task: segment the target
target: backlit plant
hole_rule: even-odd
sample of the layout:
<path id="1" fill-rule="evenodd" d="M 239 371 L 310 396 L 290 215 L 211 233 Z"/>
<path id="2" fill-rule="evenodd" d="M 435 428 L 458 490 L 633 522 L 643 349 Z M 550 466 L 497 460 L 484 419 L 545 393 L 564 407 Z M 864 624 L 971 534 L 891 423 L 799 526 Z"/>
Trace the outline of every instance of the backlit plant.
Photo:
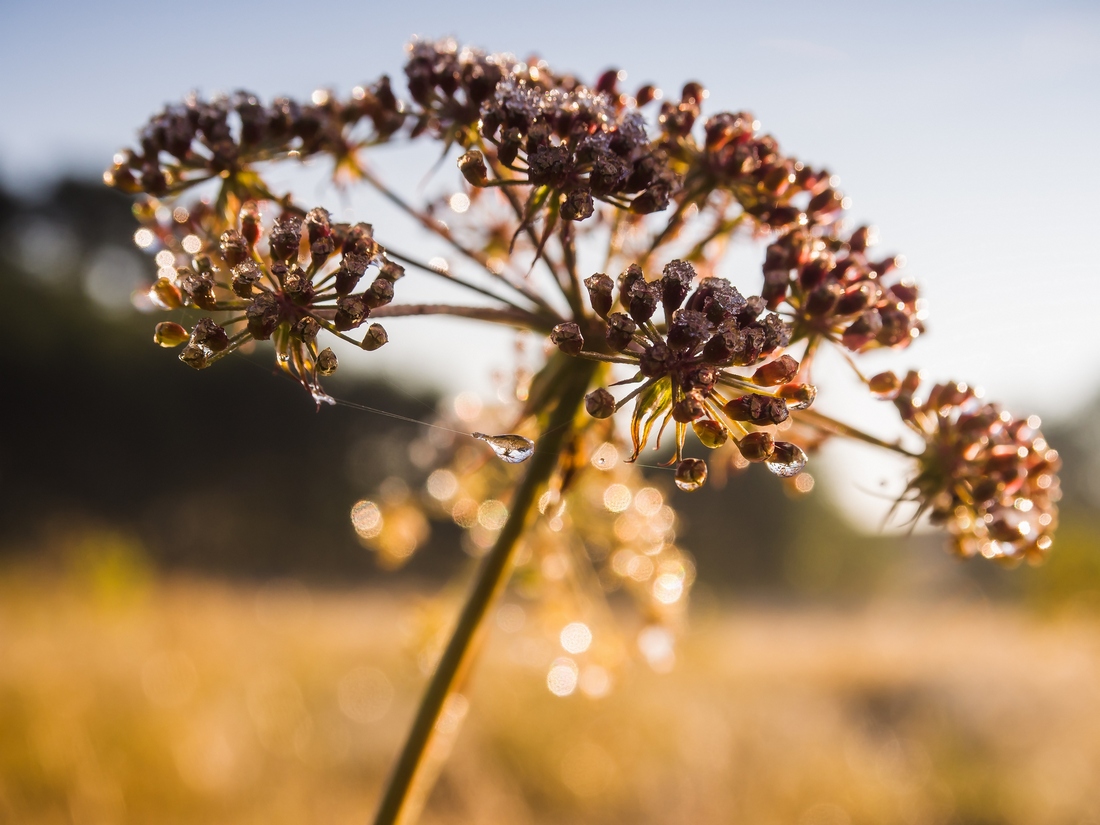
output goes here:
<path id="1" fill-rule="evenodd" d="M 104 175 L 108 185 L 137 196 L 138 245 L 156 254 L 159 270 L 147 296 L 153 305 L 182 315 L 157 325 L 154 339 L 196 370 L 270 339 L 279 366 L 323 405 L 334 402 L 322 383 L 339 365 L 331 340 L 371 352 L 388 343 L 388 318 L 443 315 L 510 327 L 540 340 L 534 364 L 516 371 L 511 404 L 436 423 L 417 463 L 435 465 L 422 491 L 396 490 L 353 506 L 352 525 L 386 565 L 400 564 L 423 542 L 431 518 L 449 518 L 465 529 L 467 549 L 484 559 L 379 806 L 377 823 L 410 816 L 411 791 L 433 735 L 448 715 L 486 617 L 519 564 L 522 587 L 560 618 L 563 655 L 548 663 L 548 687 L 557 694 L 605 692 L 621 650 L 611 634 L 591 634 L 600 593 L 623 588 L 634 596 L 643 618 L 637 646 L 653 667 L 669 667 L 675 626 L 696 573 L 690 555 L 676 544 L 675 493 L 637 469 L 642 448 L 667 438 L 676 488 L 687 494 L 707 483 L 708 461 L 725 471 L 758 462 L 802 491 L 807 454 L 829 438 L 854 438 L 907 456 L 914 466 L 901 502 L 948 529 L 956 553 L 1004 562 L 1040 561 L 1050 549 L 1057 520 L 1058 458 L 1039 433 L 1037 419 L 1011 417 L 964 384 L 942 383 L 922 389 L 918 373 L 862 375 L 859 357 L 870 350 L 908 348 L 925 330 L 919 287 L 900 275 L 897 258 L 875 255 L 872 229 L 846 225 L 847 201 L 830 173 L 789 157 L 747 112 L 703 114 L 706 91 L 693 82 L 668 99 L 653 85 L 625 91 L 622 73 L 611 70 L 589 83 L 546 65 L 439 42 L 413 42 L 405 68 L 407 95 L 399 96 L 387 76 L 344 97 L 320 90 L 305 102 L 282 98 L 266 102 L 245 91 L 206 100 L 194 95 L 154 116 Z M 371 187 L 403 211 L 419 230 L 450 248 L 449 258 L 428 260 L 388 248 L 386 227 L 337 221 L 329 210 L 268 185 L 273 165 L 328 161 L 338 182 Z M 823 347 L 837 347 L 871 395 L 895 406 L 910 438 L 887 442 L 818 412 L 814 360 Z M 420 204 L 383 181 L 371 152 L 376 145 L 434 142 L 451 162 L 435 174 L 452 189 Z M 469 292 L 469 304 L 403 302 L 401 277 L 444 280 Z M 728 274 L 727 252 L 735 242 L 766 244 L 761 271 Z"/>

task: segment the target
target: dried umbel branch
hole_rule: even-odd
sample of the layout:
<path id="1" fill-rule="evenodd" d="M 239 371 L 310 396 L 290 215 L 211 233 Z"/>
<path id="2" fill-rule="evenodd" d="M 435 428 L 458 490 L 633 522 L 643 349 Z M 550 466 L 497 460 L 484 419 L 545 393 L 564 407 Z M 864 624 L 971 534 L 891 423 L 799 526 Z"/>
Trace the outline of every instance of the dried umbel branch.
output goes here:
<path id="1" fill-rule="evenodd" d="M 318 90 L 306 104 L 280 97 L 269 104 L 246 92 L 169 106 L 142 129 L 138 148 L 119 153 L 105 180 L 138 196 L 138 245 L 156 253 L 159 270 L 148 296 L 157 307 L 200 311 L 187 325 L 165 320 L 155 330 L 157 344 L 182 347 L 181 361 L 200 369 L 255 341 L 272 340 L 278 363 L 320 402 L 329 400 L 321 381 L 337 368 L 337 353 L 317 342 L 322 334 L 370 351 L 390 340 L 377 318 L 446 315 L 512 327 L 546 341 L 545 355 L 517 380 L 512 407 L 437 425 L 450 441 L 430 448 L 439 466 L 428 478 L 424 495 L 355 505 L 355 529 L 391 566 L 404 561 L 426 534 L 428 516 L 450 518 L 468 531 L 468 546 L 487 558 L 429 688 L 376 820 L 391 823 L 408 808 L 411 788 L 442 707 L 461 681 L 485 615 L 521 553 L 547 604 L 574 604 L 556 581 L 589 581 L 597 594 L 623 586 L 633 592 L 648 623 L 671 633 L 696 572 L 689 554 L 675 543 L 672 490 L 640 476 L 640 451 L 672 424 L 674 486 L 689 492 L 707 483 L 709 453 L 721 469 L 759 463 L 796 483 L 812 451 L 830 437 L 856 439 L 907 456 L 914 466 L 901 502 L 949 529 L 956 552 L 1008 562 L 1037 561 L 1048 552 L 1057 520 L 1058 460 L 1031 419 L 1015 419 L 961 384 L 938 384 L 920 399 L 918 374 L 862 376 L 858 360 L 870 349 L 906 350 L 925 330 L 919 288 L 899 274 L 901 258 L 872 256 L 873 230 L 845 226 L 848 203 L 831 174 L 788 156 L 746 111 L 703 115 L 705 89 L 691 82 L 672 100 L 649 83 L 628 94 L 616 69 L 588 84 L 537 61 L 486 53 L 447 41 L 412 43 L 405 69 L 409 99 L 401 100 L 385 76 L 343 98 Z M 274 192 L 264 178 L 270 164 L 331 159 L 334 179 L 374 188 L 450 254 L 427 263 L 385 244 L 386 230 L 334 222 L 324 207 L 304 208 L 290 192 Z M 900 414 L 898 441 L 883 439 L 817 412 L 813 361 L 822 344 L 838 347 L 873 397 L 892 400 Z M 369 160 L 372 146 L 437 141 L 456 161 L 445 191 L 418 205 L 384 180 Z M 468 305 L 395 301 L 394 283 L 408 269 L 412 278 L 442 278 L 470 294 Z M 768 242 L 763 267 L 740 288 L 718 274 L 731 244 L 748 237 Z M 554 692 L 571 692 L 581 667 L 573 660 L 551 666 Z M 486 460 L 488 448 L 526 469 L 517 485 L 516 468 Z M 917 435 L 917 451 L 900 439 Z"/>

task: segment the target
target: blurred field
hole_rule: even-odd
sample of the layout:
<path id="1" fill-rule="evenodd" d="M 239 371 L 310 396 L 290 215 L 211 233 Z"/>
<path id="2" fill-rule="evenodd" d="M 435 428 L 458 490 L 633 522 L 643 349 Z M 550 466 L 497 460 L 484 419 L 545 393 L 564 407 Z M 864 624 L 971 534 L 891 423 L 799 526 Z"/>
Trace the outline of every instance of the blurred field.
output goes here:
<path id="1" fill-rule="evenodd" d="M 842 611 L 718 606 L 712 599 L 693 624 L 668 675 L 631 663 L 613 671 L 614 689 L 602 698 L 552 696 L 546 687 L 546 667 L 560 651 L 530 621 L 509 633 L 496 627 L 470 690 L 469 710 L 423 819 L 425 823 L 792 823 L 799 825 L 926 823 L 1100 824 L 1100 623 L 1085 615 L 1044 619 L 977 601 Z M 0 823 L 362 823 L 368 819 L 423 682 L 424 646 L 454 608 L 455 590 L 437 598 L 380 589 L 310 590 L 292 581 L 249 587 L 182 578 L 155 579 L 123 551 L 62 572 L 10 567 L 0 577 Z"/>

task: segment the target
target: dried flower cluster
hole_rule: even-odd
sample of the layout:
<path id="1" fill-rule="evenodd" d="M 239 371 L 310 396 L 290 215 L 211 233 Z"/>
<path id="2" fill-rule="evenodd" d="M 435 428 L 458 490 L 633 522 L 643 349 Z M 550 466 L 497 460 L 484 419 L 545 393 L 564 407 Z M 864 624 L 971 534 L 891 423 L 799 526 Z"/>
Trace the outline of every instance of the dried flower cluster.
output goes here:
<path id="1" fill-rule="evenodd" d="M 372 318 L 446 315 L 511 327 L 551 344 L 529 370 L 517 371 L 513 405 L 498 419 L 501 436 L 477 418 L 449 422 L 453 444 L 420 452 L 448 465 L 427 475 L 425 495 L 403 492 L 360 502 L 353 515 L 356 531 L 390 565 L 401 563 L 425 539 L 428 516 L 447 517 L 467 529 L 469 548 L 487 561 L 422 708 L 423 713 L 384 800 L 378 822 L 394 822 L 430 732 L 487 606 L 516 559 L 534 567 L 542 595 L 556 602 L 566 568 L 601 592 L 625 586 L 645 595 L 642 612 L 658 623 L 683 602 L 695 571 L 689 555 L 674 543 L 675 516 L 660 485 L 643 479 L 636 462 L 643 447 L 672 424 L 676 487 L 690 492 L 707 482 L 708 462 L 689 455 L 688 429 L 723 469 L 763 462 L 776 476 L 797 477 L 814 448 L 831 437 L 853 438 L 904 454 L 914 461 L 904 500 L 948 529 L 960 555 L 1037 561 L 1049 550 L 1056 518 L 1058 460 L 1030 419 L 1014 419 L 963 385 L 939 384 L 919 401 L 917 375 L 863 377 L 857 362 L 868 349 L 906 350 L 924 331 L 925 310 L 917 286 L 899 275 L 901 258 L 872 255 L 874 231 L 846 224 L 849 204 L 833 174 L 790 157 L 749 112 L 702 113 L 707 91 L 694 81 L 669 100 L 651 83 L 625 94 L 622 73 L 611 69 L 589 84 L 538 61 L 482 52 L 445 40 L 411 44 L 405 69 L 409 97 L 403 101 L 385 76 L 343 98 L 322 89 L 304 103 L 280 97 L 268 105 L 246 92 L 168 106 L 141 130 L 138 148 L 118 153 L 105 181 L 140 198 L 138 245 L 155 254 L 160 269 L 148 297 L 160 308 L 199 311 L 186 327 L 172 320 L 157 326 L 156 342 L 181 348 L 181 361 L 200 369 L 257 340 L 272 340 L 278 363 L 320 401 L 330 400 L 320 381 L 336 369 L 336 352 L 317 343 L 322 331 L 359 349 L 376 350 L 389 336 Z M 289 192 L 274 192 L 263 177 L 273 161 L 299 163 L 322 158 L 331 160 L 334 180 L 372 187 L 450 254 L 428 261 L 386 250 L 369 224 L 336 224 L 324 208 L 306 209 Z M 924 443 L 918 453 L 818 412 L 812 362 L 823 341 L 838 346 L 873 397 L 891 399 L 900 412 L 899 431 L 915 432 Z M 382 180 L 369 150 L 413 141 L 436 140 L 458 165 L 436 173 L 420 206 Z M 395 282 L 406 270 L 414 277 L 442 279 L 470 294 L 470 303 L 393 303 Z M 751 239 L 767 244 L 763 266 L 741 291 L 721 268 L 732 243 Z M 556 660 L 547 677 L 561 694 L 576 668 Z M 488 460 L 489 451 L 528 467 L 517 485 L 515 470 Z M 619 409 L 632 404 L 627 436 L 617 425 Z"/>
<path id="2" fill-rule="evenodd" d="M 879 379 L 884 384 L 896 383 L 896 390 L 888 391 L 905 422 L 925 439 L 927 445 L 919 460 L 919 473 L 910 481 L 909 490 L 934 523 L 945 525 L 952 534 L 956 551 L 963 557 L 979 555 L 991 559 L 1041 561 L 1052 546 L 1057 517 L 1059 456 L 1042 437 L 1037 416 L 1019 420 L 993 404 L 983 402 L 971 386 L 952 382 L 933 385 L 923 399 L 916 398 L 920 376 L 910 372 L 903 380 Z"/>

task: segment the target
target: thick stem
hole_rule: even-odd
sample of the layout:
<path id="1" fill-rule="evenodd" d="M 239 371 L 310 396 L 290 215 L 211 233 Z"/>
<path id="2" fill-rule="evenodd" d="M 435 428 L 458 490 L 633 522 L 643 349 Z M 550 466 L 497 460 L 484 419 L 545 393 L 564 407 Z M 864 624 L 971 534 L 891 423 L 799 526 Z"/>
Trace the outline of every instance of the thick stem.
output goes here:
<path id="1" fill-rule="evenodd" d="M 563 376 L 558 395 L 559 400 L 543 430 L 528 468 L 511 504 L 509 516 L 491 551 L 485 558 L 450 639 L 422 700 L 406 742 L 387 785 L 374 821 L 374 825 L 394 825 L 400 820 L 445 702 L 469 665 L 486 615 L 504 587 L 511 569 L 514 552 L 537 502 L 540 489 L 547 483 L 555 469 L 573 420 L 582 405 L 585 392 L 594 370 L 594 365 L 578 359 Z"/>

